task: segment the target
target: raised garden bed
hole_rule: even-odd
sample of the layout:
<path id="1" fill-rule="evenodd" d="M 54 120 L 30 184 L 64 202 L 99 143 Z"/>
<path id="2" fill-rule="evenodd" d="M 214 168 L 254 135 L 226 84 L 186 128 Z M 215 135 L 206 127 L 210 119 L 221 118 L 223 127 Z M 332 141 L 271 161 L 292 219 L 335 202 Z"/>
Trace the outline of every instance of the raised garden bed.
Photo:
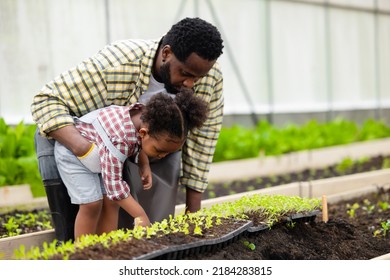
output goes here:
<path id="1" fill-rule="evenodd" d="M 360 260 L 377 258 L 390 259 L 390 231 L 385 232 L 386 227 L 388 231 L 390 227 L 390 189 L 380 189 L 376 192 L 370 193 L 356 198 L 338 202 L 329 205 L 329 221 L 325 224 L 318 215 L 314 222 L 290 224 L 279 224 L 270 229 L 257 234 L 248 235 L 234 242 L 222 250 L 185 258 L 201 260 L 213 259 L 236 260 L 251 260 L 255 259 L 272 260 Z M 381 223 L 389 223 L 382 227 Z"/>
<path id="2" fill-rule="evenodd" d="M 68 242 L 57 247 L 56 241 L 43 245 L 43 251 L 37 248 L 27 251 L 22 248 L 16 252 L 16 257 L 23 259 L 134 259 L 176 259 L 205 252 L 219 249 L 247 234 L 249 228 L 253 226 L 264 225 L 271 227 L 275 224 L 287 222 L 292 223 L 299 221 L 305 216 L 313 217 L 312 211 L 319 209 L 321 204 L 318 199 L 281 196 L 254 195 L 246 197 L 232 203 L 223 203 L 195 213 L 186 215 L 178 215 L 174 218 L 154 224 L 147 229 L 139 227 L 133 230 L 122 230 L 114 231 L 106 235 L 96 236 L 84 236 L 75 244 Z M 144 245 L 143 250 L 139 250 L 140 240 Z M 299 217 L 293 216 L 300 213 Z M 135 249 L 135 254 L 131 255 Z"/>
<path id="3" fill-rule="evenodd" d="M 19 247 L 20 245 L 24 245 L 28 248 L 34 246 L 38 246 L 44 242 L 50 241 L 55 238 L 54 230 L 52 228 L 51 216 L 47 209 L 35 209 L 33 210 L 14 210 L 5 214 L 0 215 L 0 259 L 8 259 L 12 258 L 14 249 Z"/>
<path id="4" fill-rule="evenodd" d="M 146 239 L 134 239 L 130 242 L 121 242 L 109 247 L 99 244 L 90 247 L 72 255 L 70 259 L 187 259 L 206 260 L 210 259 L 227 260 L 252 260 L 257 259 L 276 260 L 360 260 L 377 258 L 390 259 L 390 234 L 385 226 L 380 226 L 390 218 L 390 187 L 385 188 L 378 188 L 378 192 L 372 193 L 352 199 L 329 204 L 329 219 L 326 223 L 322 221 L 322 215 L 315 211 L 304 212 L 299 215 L 289 214 L 282 215 L 278 221 L 269 226 L 263 216 L 258 223 L 254 217 L 262 217 L 257 213 L 248 214 L 250 222 L 234 220 L 223 220 L 221 226 L 204 232 L 204 236 L 190 236 L 180 233 Z M 227 230 L 223 232 L 218 232 L 222 228 Z M 242 205 L 247 205 L 251 201 L 247 201 Z M 238 212 L 242 212 L 242 208 L 238 208 Z"/>

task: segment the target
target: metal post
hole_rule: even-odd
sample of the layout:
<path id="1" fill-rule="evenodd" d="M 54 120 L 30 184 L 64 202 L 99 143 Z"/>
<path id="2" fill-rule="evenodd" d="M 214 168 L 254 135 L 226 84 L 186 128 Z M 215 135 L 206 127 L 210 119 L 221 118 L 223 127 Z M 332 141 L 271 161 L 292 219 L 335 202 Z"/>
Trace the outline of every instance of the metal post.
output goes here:
<path id="1" fill-rule="evenodd" d="M 273 57 L 272 35 L 271 12 L 271 7 L 270 0 L 267 0 L 265 4 L 266 6 L 265 21 L 265 25 L 266 39 L 265 37 L 266 45 L 266 65 L 267 69 L 268 89 L 268 96 L 269 112 L 267 115 L 267 119 L 270 124 L 274 124 L 274 95 L 273 72 L 273 62 L 272 55 Z"/>
<path id="2" fill-rule="evenodd" d="M 379 12 L 378 5 L 378 0 L 375 0 L 374 22 L 374 42 L 375 46 L 374 50 L 375 59 L 374 64 L 375 62 L 375 85 L 376 99 L 377 107 L 375 111 L 375 115 L 376 119 L 380 120 L 382 118 L 381 103 L 381 99 L 380 80 L 381 82 L 380 75 L 380 58 L 379 37 L 379 19 L 378 10 Z"/>
<path id="3" fill-rule="evenodd" d="M 111 42 L 110 22 L 110 13 L 109 4 L 109 0 L 104 0 L 105 9 L 106 25 L 106 42 L 109 43 Z"/>
<path id="4" fill-rule="evenodd" d="M 327 88 L 327 98 L 328 110 L 326 113 L 326 119 L 327 121 L 331 121 L 333 117 L 333 93 L 332 76 L 332 72 L 331 68 L 332 64 L 331 41 L 330 20 L 330 13 L 329 0 L 327 0 L 325 6 L 324 10 L 325 12 L 324 18 L 325 30 L 325 46 L 326 44 L 325 53 L 325 60 Z"/>
<path id="5" fill-rule="evenodd" d="M 258 119 L 253 106 L 254 102 L 252 101 L 248 90 L 239 70 L 239 67 L 237 63 L 229 45 L 223 33 L 222 27 L 219 21 L 214 8 L 210 0 L 206 0 L 213 18 L 219 28 L 219 30 L 221 34 L 224 39 L 224 41 L 226 52 L 232 65 L 236 75 L 239 83 L 243 91 L 244 95 L 245 98 L 250 108 L 251 117 L 254 124 L 255 125 L 257 125 L 258 121 Z"/>

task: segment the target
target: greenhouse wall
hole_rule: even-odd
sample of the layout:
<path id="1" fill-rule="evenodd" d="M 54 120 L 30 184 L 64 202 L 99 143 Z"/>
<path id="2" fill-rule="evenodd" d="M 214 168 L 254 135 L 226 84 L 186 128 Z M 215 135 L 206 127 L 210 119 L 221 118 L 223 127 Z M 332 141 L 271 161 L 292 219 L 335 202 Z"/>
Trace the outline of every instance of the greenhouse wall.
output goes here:
<path id="1" fill-rule="evenodd" d="M 390 1 L 386 0 L 166 0 L 70 0 L 62 1 L 40 0 L 0 0 L 0 116 L 10 123 L 24 122 L 31 123 L 30 106 L 33 97 L 45 83 L 82 60 L 94 54 L 107 43 L 125 38 L 159 38 L 176 22 L 184 17 L 202 17 L 219 27 L 225 42 L 225 49 L 220 61 L 224 74 L 225 108 L 225 126 L 237 123 L 250 125 L 265 117 L 276 125 L 291 121 L 303 122 L 310 118 L 328 120 L 340 115 L 358 121 L 371 117 L 384 119 L 390 123 L 390 37 Z"/>

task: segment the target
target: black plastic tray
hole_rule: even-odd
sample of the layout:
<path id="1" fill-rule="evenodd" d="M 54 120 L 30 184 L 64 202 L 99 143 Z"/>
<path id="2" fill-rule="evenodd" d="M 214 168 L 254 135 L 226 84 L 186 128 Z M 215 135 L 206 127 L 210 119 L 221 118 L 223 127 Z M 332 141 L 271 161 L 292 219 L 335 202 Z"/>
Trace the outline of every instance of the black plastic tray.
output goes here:
<path id="1" fill-rule="evenodd" d="M 211 239 L 202 240 L 194 242 L 179 245 L 169 246 L 165 248 L 133 258 L 137 260 L 160 259 L 165 259 L 169 260 L 176 259 L 180 259 L 184 257 L 213 251 L 222 248 L 238 239 L 242 235 L 246 233 L 248 228 L 253 225 L 252 221 L 249 221 L 244 224 L 235 230 L 223 236 L 217 238 Z"/>
<path id="2" fill-rule="evenodd" d="M 315 210 L 307 213 L 297 213 L 285 218 L 283 222 L 311 222 L 315 220 L 317 215 L 322 211 L 319 210 Z M 267 224 L 263 224 L 262 225 L 252 226 L 247 229 L 247 230 L 250 234 L 255 233 L 257 233 L 266 230 L 270 228 Z"/>
<path id="3" fill-rule="evenodd" d="M 287 218 L 287 222 L 310 222 L 314 221 L 316 217 L 322 211 L 318 210 L 316 210 L 306 213 L 300 213 L 294 214 Z"/>

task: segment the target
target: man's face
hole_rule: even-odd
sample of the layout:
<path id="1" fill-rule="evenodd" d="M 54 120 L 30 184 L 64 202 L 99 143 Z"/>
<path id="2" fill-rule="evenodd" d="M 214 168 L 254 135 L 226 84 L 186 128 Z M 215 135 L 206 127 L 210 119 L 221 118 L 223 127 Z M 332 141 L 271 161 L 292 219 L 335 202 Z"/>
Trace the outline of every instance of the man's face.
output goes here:
<path id="1" fill-rule="evenodd" d="M 200 79 L 207 75 L 208 71 L 211 69 L 215 62 L 216 61 L 209 61 L 200 57 L 196 53 L 192 53 L 187 59 L 184 63 L 178 60 L 171 52 L 165 63 L 161 65 L 160 70 L 160 76 L 164 84 L 167 91 L 174 94 L 178 93 L 182 87 L 193 88 L 194 84 Z"/>

